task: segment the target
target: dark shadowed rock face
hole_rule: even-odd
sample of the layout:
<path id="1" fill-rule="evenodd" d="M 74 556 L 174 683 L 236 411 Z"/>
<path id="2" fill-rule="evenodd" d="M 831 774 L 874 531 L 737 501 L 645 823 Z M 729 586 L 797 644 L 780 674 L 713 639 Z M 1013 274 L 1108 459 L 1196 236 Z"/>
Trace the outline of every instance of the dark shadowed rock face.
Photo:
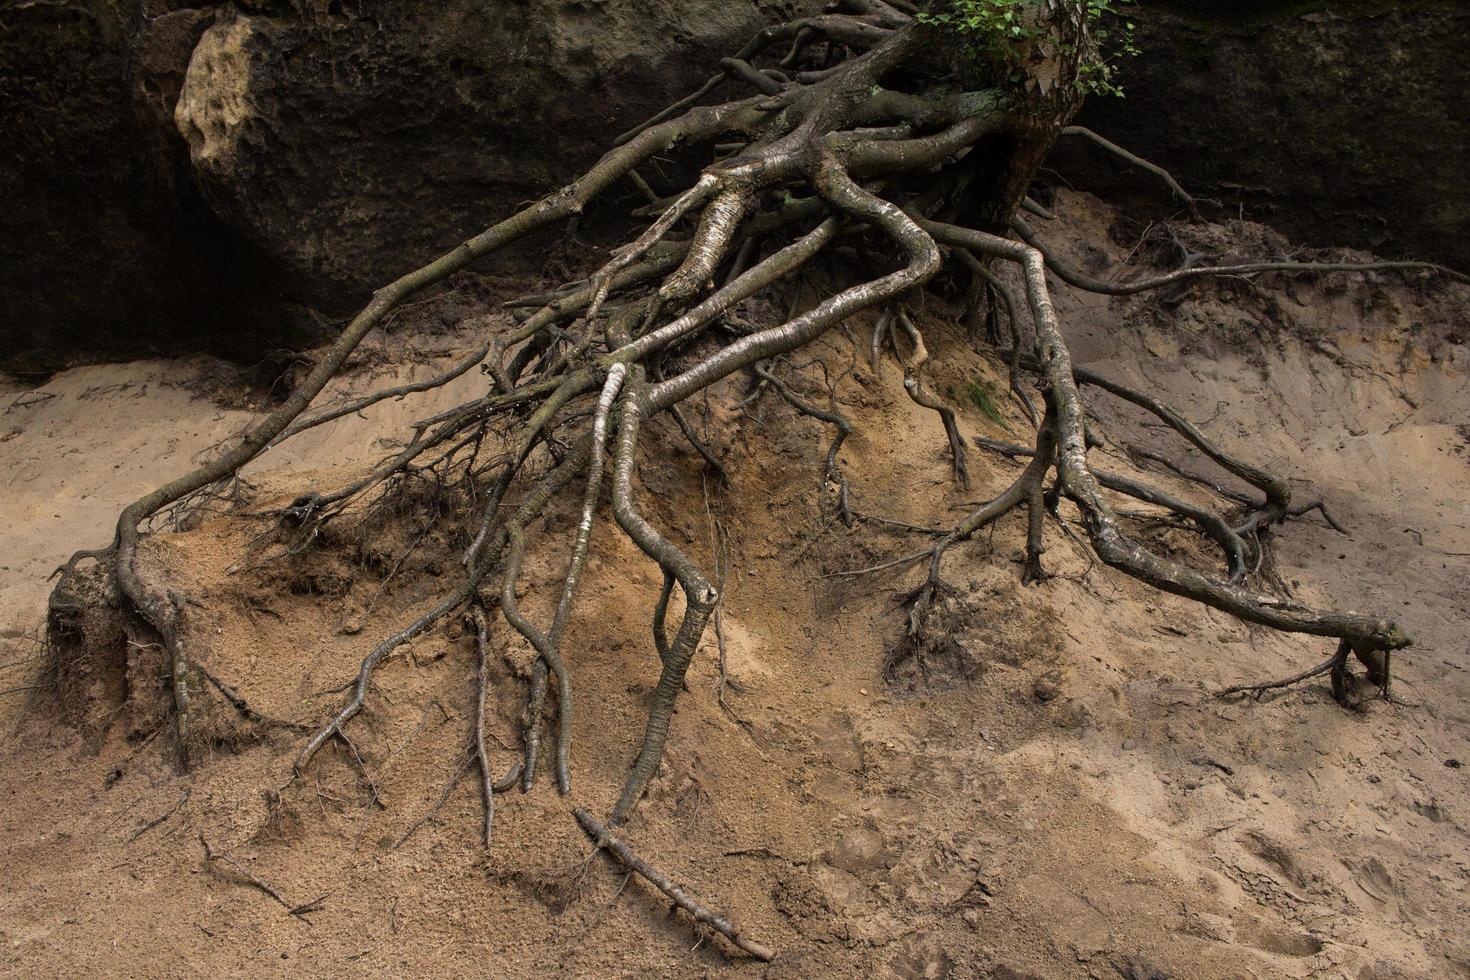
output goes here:
<path id="1" fill-rule="evenodd" d="M 173 120 L 186 139 L 199 187 L 218 216 L 274 259 L 290 296 L 336 314 L 360 305 L 369 288 L 407 271 L 595 161 L 616 132 L 700 84 L 717 62 L 766 22 L 753 2 L 666 3 L 661 0 L 523 0 L 515 3 L 461 0 L 454 2 L 341 4 L 343 12 L 316 16 L 221 15 L 195 46 Z"/>
<path id="2" fill-rule="evenodd" d="M 250 261 L 233 254 L 225 230 L 193 191 L 186 160 L 162 104 L 171 80 L 175 91 L 190 49 L 202 28 L 194 11 L 164 17 L 154 30 L 137 29 L 99 5 L 97 14 L 82 5 L 16 4 L 0 8 L 0 259 L 0 365 L 22 370 L 51 367 L 78 353 L 84 356 L 129 355 L 199 346 L 198 332 L 209 330 L 223 339 L 244 338 L 248 325 L 234 315 Z M 158 61 L 173 61 L 179 71 L 150 71 Z M 222 278 L 217 270 L 233 267 L 238 274 Z"/>
<path id="3" fill-rule="evenodd" d="M 174 10 L 160 0 L 83 0 L 69 5 L 11 5 L 0 13 L 0 129 L 7 141 L 0 170 L 0 366 L 37 370 L 77 360 L 204 348 L 257 357 L 267 345 L 300 342 L 308 308 L 336 316 L 361 305 L 372 288 L 431 257 L 587 165 L 617 133 L 699 84 L 717 61 L 790 5 L 754 0 L 436 0 L 432 4 L 376 0 L 249 0 Z"/>
<path id="4" fill-rule="evenodd" d="M 78 0 L 0 8 L 0 368 L 45 369 L 80 360 L 206 349 L 255 360 L 272 347 L 305 343 L 322 321 L 358 308 L 372 288 L 415 266 L 587 166 L 616 134 L 689 90 L 763 23 L 820 5 L 820 0 L 250 0 L 183 5 L 177 0 Z M 1145 55 L 1129 68 L 1128 99 L 1093 103 L 1083 121 L 1174 170 L 1189 185 L 1313 243 L 1352 243 L 1470 266 L 1470 192 L 1464 179 L 1470 141 L 1462 47 L 1470 31 L 1470 6 L 1455 0 L 1287 2 L 1280 0 L 1143 0 L 1136 18 Z M 1055 163 L 1081 186 L 1116 189 L 1157 205 L 1154 187 L 1075 146 Z"/>
<path id="5" fill-rule="evenodd" d="M 1296 239 L 1317 244 L 1351 244 L 1470 268 L 1470 74 L 1465 47 L 1470 35 L 1470 5 L 1460 0 L 1314 0 L 1140 0 L 1134 16 L 1142 55 L 1125 67 L 1126 99 L 1092 101 L 1080 121 L 1168 167 L 1191 191 L 1219 199 L 1230 210 L 1243 203 L 1249 215 L 1272 224 Z M 1084 147 L 1068 147 L 1056 161 L 1081 186 L 1132 193 L 1139 189 L 1139 175 L 1125 175 Z"/>

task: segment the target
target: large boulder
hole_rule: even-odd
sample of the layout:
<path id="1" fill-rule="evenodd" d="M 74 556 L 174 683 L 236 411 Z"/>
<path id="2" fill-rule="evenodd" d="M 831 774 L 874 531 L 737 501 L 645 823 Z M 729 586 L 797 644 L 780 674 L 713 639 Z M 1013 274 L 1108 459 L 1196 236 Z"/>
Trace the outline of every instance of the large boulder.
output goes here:
<path id="1" fill-rule="evenodd" d="M 593 161 L 614 135 L 696 86 L 755 30 L 800 4 L 745 0 L 442 0 L 424 4 L 385 0 L 250 0 L 183 7 L 171 0 L 77 0 L 68 4 L 14 4 L 0 12 L 0 130 L 8 138 L 0 172 L 0 368 L 40 370 L 79 360 L 203 348 L 258 358 L 267 345 L 304 342 L 300 328 L 359 306 L 373 287 L 433 256 Z"/>
<path id="2" fill-rule="evenodd" d="M 1217 199 L 1229 213 L 1242 204 L 1250 216 L 1269 222 L 1297 240 L 1320 245 L 1351 244 L 1470 268 L 1470 101 L 1467 97 L 1466 41 L 1470 36 L 1470 5 L 1460 0 L 1141 0 L 1131 13 L 1141 54 L 1122 65 L 1126 98 L 1092 100 L 1080 121 L 1172 170 L 1190 191 Z M 1121 191 L 1141 186 L 1138 173 L 1124 174 L 1085 145 L 1064 148 L 1061 169 L 1083 186 Z"/>
<path id="3" fill-rule="evenodd" d="M 336 314 L 360 305 L 370 288 L 409 270 L 594 161 L 618 132 L 691 90 L 767 19 L 751 0 L 668 3 L 661 0 L 457 0 L 431 3 L 371 2 L 341 4 L 338 12 L 317 17 L 222 14 L 194 47 L 173 119 L 187 141 L 197 183 L 217 215 L 274 260 L 290 297 Z"/>

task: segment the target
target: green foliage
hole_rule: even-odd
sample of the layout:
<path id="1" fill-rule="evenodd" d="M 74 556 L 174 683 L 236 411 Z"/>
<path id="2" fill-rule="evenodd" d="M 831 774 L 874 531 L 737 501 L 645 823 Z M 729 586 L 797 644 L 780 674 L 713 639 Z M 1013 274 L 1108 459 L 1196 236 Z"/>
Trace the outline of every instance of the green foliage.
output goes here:
<path id="1" fill-rule="evenodd" d="M 1003 427 L 1010 429 L 1001 411 L 997 400 L 998 396 L 992 382 L 975 376 L 966 383 L 965 391 L 970 400 L 983 415 Z"/>
<path id="2" fill-rule="evenodd" d="M 1123 9 L 1134 0 L 944 0 L 935 11 L 919 13 L 919 21 L 951 30 L 963 39 L 971 59 L 997 68 L 1002 76 L 1016 82 L 1025 79 L 1025 58 L 1040 46 L 1049 44 L 1058 56 L 1077 94 L 1119 96 L 1124 95 L 1114 76 L 1117 58 L 1136 55 L 1133 22 L 1124 19 L 1117 33 L 1102 25 L 1104 16 L 1123 18 Z"/>

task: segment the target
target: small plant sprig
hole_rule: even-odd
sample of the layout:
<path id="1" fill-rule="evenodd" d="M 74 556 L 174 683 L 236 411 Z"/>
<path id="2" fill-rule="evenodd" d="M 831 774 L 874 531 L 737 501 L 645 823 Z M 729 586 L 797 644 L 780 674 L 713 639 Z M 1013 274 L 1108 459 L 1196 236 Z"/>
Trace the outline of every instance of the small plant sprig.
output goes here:
<path id="1" fill-rule="evenodd" d="M 1024 61 L 1028 53 L 1048 45 L 1060 58 L 1062 73 L 1079 95 L 1124 96 L 1115 74 L 1118 59 L 1137 55 L 1133 25 L 1122 12 L 1134 0 L 946 0 L 935 10 L 918 14 L 919 21 L 951 30 L 964 40 L 972 60 L 991 65 L 1012 82 L 1027 78 Z M 1103 25 L 1103 17 L 1121 18 L 1121 27 L 1116 33 Z"/>
<path id="2" fill-rule="evenodd" d="M 999 406 L 998 395 L 992 382 L 979 377 L 973 377 L 965 384 L 965 392 L 969 399 L 984 416 L 1007 430 L 1011 429 Z"/>

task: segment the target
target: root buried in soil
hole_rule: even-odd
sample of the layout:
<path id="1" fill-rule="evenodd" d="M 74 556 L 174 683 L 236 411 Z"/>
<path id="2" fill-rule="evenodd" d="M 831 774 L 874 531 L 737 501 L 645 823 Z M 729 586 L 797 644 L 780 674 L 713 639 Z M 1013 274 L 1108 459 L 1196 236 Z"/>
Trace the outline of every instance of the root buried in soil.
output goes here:
<path id="1" fill-rule="evenodd" d="M 1049 293 L 1047 269 L 1081 289 L 1117 295 L 1221 276 L 1376 270 L 1441 274 L 1425 264 L 1266 263 L 1200 266 L 1125 285 L 1098 282 L 1064 268 L 1017 215 L 1036 169 L 1079 105 L 1064 62 L 1061 84 L 1027 88 L 961 71 L 973 86 L 953 88 L 945 41 L 895 5 L 869 0 L 762 31 L 701 93 L 629 133 L 581 178 L 379 290 L 287 399 L 218 457 L 125 508 L 110 547 L 73 556 L 53 597 L 52 632 L 66 631 L 83 560 L 102 562 L 109 582 L 88 601 L 121 605 L 131 630 L 159 647 L 182 765 L 203 748 L 194 713 L 212 689 L 252 725 L 276 725 L 194 661 L 189 646 L 190 599 L 145 579 L 136 562 L 142 525 L 157 513 L 236 477 L 242 467 L 282 441 L 382 400 L 442 387 L 480 364 L 489 382 L 484 395 L 416 423 L 400 449 L 348 485 L 307 489 L 278 512 L 269 545 L 288 555 L 307 555 L 336 520 L 373 511 L 396 493 L 425 486 L 454 503 L 464 542 L 452 585 L 434 605 L 368 650 L 336 711 L 313 727 L 293 761 L 293 779 L 305 775 L 328 743 L 345 746 L 365 777 L 369 769 L 349 734 L 373 696 L 375 672 L 389 656 L 450 618 L 468 613 L 478 649 L 473 721 L 440 802 L 398 840 L 400 844 L 434 815 L 465 772 L 479 773 L 484 847 L 491 847 L 495 796 L 517 783 L 528 792 L 547 768 L 560 795 L 574 792 L 575 751 L 605 751 L 623 733 L 638 750 L 606 825 L 579 807 L 575 815 L 592 838 L 699 920 L 761 960 L 772 957 L 636 857 L 610 830 L 627 822 L 658 769 L 691 661 L 713 618 L 718 625 L 724 577 L 712 577 L 643 509 L 637 472 L 648 421 L 668 412 L 706 465 L 726 479 L 720 460 L 686 416 L 697 398 L 731 377 L 774 390 L 789 406 L 835 431 L 825 458 L 814 462 L 835 518 L 848 527 L 885 519 L 861 516 L 862 489 L 843 476 L 838 451 L 863 417 L 816 404 L 784 378 L 788 358 L 851 324 L 852 359 L 879 375 L 888 345 L 901 359 L 904 391 L 914 404 L 939 416 L 953 480 L 968 484 L 966 439 L 936 386 L 920 314 L 926 289 L 944 274 L 970 285 L 969 296 L 995 298 L 993 350 L 1008 366 L 1012 392 L 1036 428 L 1026 445 L 1004 444 L 1006 454 L 1028 460 L 1011 486 L 946 529 L 887 523 L 934 539 L 915 552 L 841 575 L 850 579 L 923 564 L 926 577 L 908 600 L 908 636 L 919 637 L 936 602 L 958 591 L 943 578 L 944 556 L 1014 512 L 1025 511 L 1027 533 L 1022 582 L 1045 586 L 1045 521 L 1059 521 L 1061 500 L 1076 509 L 1088 549 L 1105 565 L 1151 586 L 1272 629 L 1339 640 L 1339 651 L 1327 665 L 1340 701 L 1349 652 L 1387 689 L 1389 653 L 1410 641 L 1388 618 L 1317 608 L 1255 587 L 1271 530 L 1316 506 L 1294 504 L 1287 480 L 1219 447 L 1181 414 L 1149 395 L 1075 366 Z M 509 303 L 517 324 L 445 373 L 309 416 L 305 411 L 356 348 L 399 304 L 485 256 L 571 218 L 625 179 L 648 193 L 653 221 L 583 281 Z M 594 533 L 622 533 L 660 572 L 649 650 L 660 668 L 641 734 L 608 732 L 606 745 L 573 746 L 577 682 L 562 652 Z M 1258 493 L 1219 512 L 1093 467 L 1083 388 L 1095 389 L 1142 412 Z M 485 652 L 496 617 L 533 649 L 519 761 L 498 780 L 487 756 L 485 722 L 492 667 Z M 579 502 L 576 528 L 564 547 L 550 622 L 538 622 L 519 602 L 527 546 L 544 533 L 537 519 L 563 497 Z M 1217 566 L 1204 571 L 1154 551 L 1128 529 L 1105 490 L 1161 508 L 1212 546 Z M 688 187 L 660 197 L 637 168 L 676 147 L 718 147 L 725 152 Z M 852 250 L 863 274 L 768 323 L 757 313 L 778 289 L 838 279 L 851 269 L 836 258 Z M 1094 45 L 1087 19 L 1067 4 L 1047 27 L 1073 52 Z M 296 915 L 300 909 L 204 843 L 209 863 L 227 863 Z M 721 84 L 755 92 L 716 105 L 695 104 Z M 1019 271 L 1019 293 L 998 273 Z M 700 512 L 701 500 L 670 502 Z"/>

